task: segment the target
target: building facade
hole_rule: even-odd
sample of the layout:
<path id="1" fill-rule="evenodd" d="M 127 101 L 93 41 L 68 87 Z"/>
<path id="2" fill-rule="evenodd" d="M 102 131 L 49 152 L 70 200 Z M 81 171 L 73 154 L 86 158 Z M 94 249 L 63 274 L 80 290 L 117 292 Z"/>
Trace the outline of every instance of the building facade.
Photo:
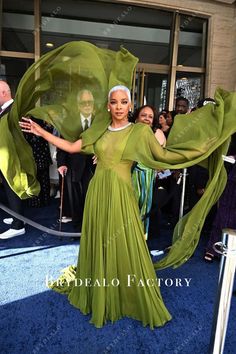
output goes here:
<path id="1" fill-rule="evenodd" d="M 29 66 L 43 54 L 67 42 L 74 40 L 86 40 L 100 47 L 116 50 L 122 45 L 139 58 L 139 63 L 134 74 L 133 90 L 134 106 L 147 103 L 155 105 L 159 110 L 166 107 L 173 108 L 175 98 L 181 95 L 185 96 L 190 100 L 190 104 L 193 108 L 200 98 L 214 96 L 215 89 L 219 86 L 227 90 L 236 90 L 236 6 L 235 1 L 229 0 L 185 0 L 113 1 L 47 0 L 0 0 L 0 77 L 8 81 L 15 90 L 20 79 Z"/>

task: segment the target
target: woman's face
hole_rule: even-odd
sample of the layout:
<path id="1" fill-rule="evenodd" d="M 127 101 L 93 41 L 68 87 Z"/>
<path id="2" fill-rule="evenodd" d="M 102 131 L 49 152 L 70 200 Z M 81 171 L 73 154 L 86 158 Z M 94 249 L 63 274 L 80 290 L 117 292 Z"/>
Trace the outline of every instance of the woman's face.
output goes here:
<path id="1" fill-rule="evenodd" d="M 166 120 L 164 116 L 164 115 L 161 114 L 159 117 L 159 123 L 161 126 L 166 124 Z"/>
<path id="2" fill-rule="evenodd" d="M 172 119 L 171 113 L 168 113 L 167 115 L 166 122 L 168 126 L 171 126 L 173 122 L 173 117 Z"/>
<path id="3" fill-rule="evenodd" d="M 144 123 L 152 127 L 153 124 L 154 114 L 153 110 L 149 107 L 144 107 L 139 113 L 138 118 L 137 116 L 136 122 L 139 122 Z"/>
<path id="4" fill-rule="evenodd" d="M 111 93 L 108 105 L 108 107 L 110 110 L 112 118 L 119 121 L 126 120 L 128 119 L 128 113 L 131 106 L 128 96 L 126 92 L 122 90 L 118 90 Z"/>

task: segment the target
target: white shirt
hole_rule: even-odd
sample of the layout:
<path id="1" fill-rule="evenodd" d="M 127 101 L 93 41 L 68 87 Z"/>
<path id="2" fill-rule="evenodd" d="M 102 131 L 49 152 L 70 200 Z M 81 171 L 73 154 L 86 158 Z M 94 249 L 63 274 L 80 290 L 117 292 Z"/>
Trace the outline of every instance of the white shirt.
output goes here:
<path id="1" fill-rule="evenodd" d="M 83 129 L 84 131 L 85 127 L 85 121 L 87 118 L 88 122 L 88 127 L 90 127 L 92 118 L 92 113 L 90 116 L 86 117 L 84 117 L 81 113 L 80 115 L 81 121 Z"/>
<path id="2" fill-rule="evenodd" d="M 7 107 L 11 105 L 14 100 L 12 99 L 10 100 L 9 100 L 2 105 L 1 107 L 1 111 L 4 111 Z"/>

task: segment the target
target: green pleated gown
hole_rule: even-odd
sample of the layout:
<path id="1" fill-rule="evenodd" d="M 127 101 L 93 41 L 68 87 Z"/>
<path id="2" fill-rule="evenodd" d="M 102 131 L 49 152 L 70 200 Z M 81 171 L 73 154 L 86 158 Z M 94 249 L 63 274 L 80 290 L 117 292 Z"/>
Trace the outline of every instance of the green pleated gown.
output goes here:
<path id="1" fill-rule="evenodd" d="M 124 316 L 142 321 L 144 326 L 149 325 L 151 328 L 164 325 L 171 317 L 163 302 L 154 269 L 144 237 L 144 232 L 137 203 L 131 181 L 131 168 L 133 161 L 122 158 L 125 147 L 131 142 L 130 137 L 136 126 L 130 125 L 124 129 L 116 131 L 106 131 L 99 140 L 85 152 L 94 152 L 98 158 L 98 162 L 95 174 L 90 183 L 86 199 L 79 256 L 75 283 L 69 293 L 69 300 L 72 305 L 78 308 L 85 314 L 92 314 L 91 322 L 97 327 L 101 327 L 108 321 L 115 321 Z"/>

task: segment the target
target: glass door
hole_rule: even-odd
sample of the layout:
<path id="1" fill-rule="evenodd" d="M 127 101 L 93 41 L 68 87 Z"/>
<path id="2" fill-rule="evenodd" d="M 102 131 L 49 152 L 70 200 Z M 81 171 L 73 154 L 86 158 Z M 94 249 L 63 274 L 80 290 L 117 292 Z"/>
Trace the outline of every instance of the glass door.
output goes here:
<path id="1" fill-rule="evenodd" d="M 134 109 L 135 109 L 145 104 L 153 105 L 159 111 L 167 107 L 168 82 L 168 68 L 164 74 L 162 69 L 158 73 L 158 69 L 154 71 L 151 65 L 150 66 L 143 64 L 139 64 L 134 75 L 133 92 L 132 96 L 133 98 L 133 105 Z"/>

